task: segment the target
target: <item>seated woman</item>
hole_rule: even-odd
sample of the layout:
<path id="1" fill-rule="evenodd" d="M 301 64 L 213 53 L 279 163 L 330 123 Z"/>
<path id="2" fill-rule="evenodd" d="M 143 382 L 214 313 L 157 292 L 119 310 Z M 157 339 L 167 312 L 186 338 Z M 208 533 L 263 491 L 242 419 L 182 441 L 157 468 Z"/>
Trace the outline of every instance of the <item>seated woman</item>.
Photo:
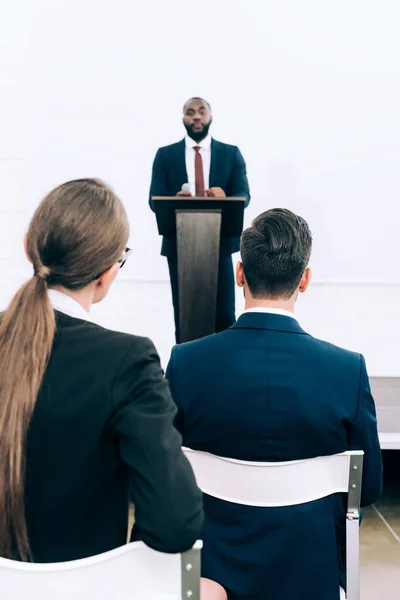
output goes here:
<path id="1" fill-rule="evenodd" d="M 33 266 L 34 275 L 18 292 L 1 318 L 0 333 L 0 556 L 39 562 L 55 562 L 77 559 L 104 552 L 126 543 L 129 499 L 134 501 L 136 524 L 142 540 L 156 550 L 173 553 L 188 550 L 200 535 L 203 519 L 201 494 L 196 485 L 192 471 L 181 451 L 181 438 L 172 425 L 176 410 L 155 349 L 150 340 L 105 329 L 90 322 L 91 305 L 104 299 L 129 253 L 126 248 L 129 234 L 128 220 L 122 203 L 110 188 L 99 180 L 85 179 L 65 183 L 51 192 L 42 202 L 33 216 L 25 241 L 27 255 Z"/>

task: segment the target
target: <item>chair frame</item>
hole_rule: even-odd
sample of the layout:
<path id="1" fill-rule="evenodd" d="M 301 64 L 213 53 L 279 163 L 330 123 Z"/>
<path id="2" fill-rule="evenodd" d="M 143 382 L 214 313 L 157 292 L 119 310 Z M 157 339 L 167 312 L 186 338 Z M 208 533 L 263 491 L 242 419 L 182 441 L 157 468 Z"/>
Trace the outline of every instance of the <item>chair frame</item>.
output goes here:
<path id="1" fill-rule="evenodd" d="M 181 599 L 186 600 L 190 598 L 193 600 L 200 600 L 200 589 L 201 567 L 201 549 L 194 547 L 186 552 L 181 554 Z"/>
<path id="2" fill-rule="evenodd" d="M 347 600 L 359 600 L 360 596 L 360 539 L 359 535 L 361 491 L 363 462 L 363 453 L 353 451 L 349 451 L 350 458 L 349 471 L 349 483 L 347 507 L 346 522 L 346 577 L 347 589 L 346 596 Z"/>
<path id="3" fill-rule="evenodd" d="M 140 551 L 140 548 L 146 545 L 142 542 L 131 542 L 131 543 L 107 552 L 98 555 L 76 560 L 57 563 L 29 563 L 11 560 L 0 557 L 0 567 L 3 569 L 32 574 L 32 581 L 35 575 L 39 573 L 59 573 L 81 569 L 89 568 L 102 563 L 106 566 L 108 561 L 117 559 L 121 555 L 128 554 L 134 550 Z M 181 600 L 200 600 L 201 555 L 202 541 L 198 540 L 190 550 L 180 554 L 181 586 L 181 592 L 180 596 Z M 46 584 L 42 583 L 42 590 Z"/>
<path id="4" fill-rule="evenodd" d="M 338 483 L 329 493 L 320 491 L 317 495 L 289 504 L 285 503 L 279 504 L 264 501 L 260 502 L 256 501 L 248 503 L 233 497 L 231 492 L 227 495 L 220 492 L 214 494 L 210 488 L 209 482 L 203 486 L 203 492 L 225 501 L 246 505 L 268 507 L 279 506 L 298 505 L 322 498 L 334 493 L 347 493 L 346 532 L 346 571 L 347 585 L 346 600 L 360 600 L 360 542 L 359 535 L 362 474 L 364 453 L 360 450 L 354 450 L 335 455 L 280 463 L 254 462 L 244 461 L 215 456 L 208 453 L 193 450 L 189 448 L 182 448 L 185 454 L 191 463 L 196 476 L 196 467 L 193 463 L 195 459 L 194 455 L 208 456 L 210 460 L 214 459 L 220 462 L 234 463 L 245 468 L 258 466 L 261 470 L 259 476 L 262 477 L 262 468 L 275 468 L 290 467 L 294 470 L 305 463 L 311 464 L 325 460 L 342 460 L 347 462 L 347 484 L 344 483 L 344 472 L 342 483 Z M 202 489 L 202 481 L 197 483 Z"/>

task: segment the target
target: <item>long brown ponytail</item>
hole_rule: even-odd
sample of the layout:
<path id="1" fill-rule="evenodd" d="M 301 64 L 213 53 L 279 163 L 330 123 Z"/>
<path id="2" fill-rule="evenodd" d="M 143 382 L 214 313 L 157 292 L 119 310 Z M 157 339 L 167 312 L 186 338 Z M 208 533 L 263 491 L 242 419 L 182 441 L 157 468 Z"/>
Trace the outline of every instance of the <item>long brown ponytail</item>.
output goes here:
<path id="1" fill-rule="evenodd" d="M 0 556 L 25 560 L 32 560 L 25 517 L 25 478 L 26 444 L 29 427 L 42 381 L 51 352 L 56 327 L 54 313 L 47 294 L 47 285 L 61 286 L 67 289 L 82 289 L 110 266 L 121 258 L 129 236 L 128 220 L 122 203 L 108 186 L 99 180 L 85 179 L 66 183 L 52 191 L 40 204 L 33 217 L 29 227 L 26 244 L 29 257 L 33 265 L 34 275 L 17 293 L 1 318 L 0 331 Z"/>

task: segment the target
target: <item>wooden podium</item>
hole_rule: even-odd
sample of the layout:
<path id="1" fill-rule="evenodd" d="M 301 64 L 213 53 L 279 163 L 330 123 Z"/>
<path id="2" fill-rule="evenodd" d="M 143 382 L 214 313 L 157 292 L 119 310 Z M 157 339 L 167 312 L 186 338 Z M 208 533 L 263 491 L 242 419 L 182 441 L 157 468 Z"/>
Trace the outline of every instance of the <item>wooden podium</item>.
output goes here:
<path id="1" fill-rule="evenodd" d="M 159 233 L 165 236 L 176 237 L 177 245 L 180 328 L 180 341 L 184 342 L 200 338 L 215 332 L 219 255 L 221 237 L 238 237 L 242 233 L 245 198 L 227 198 L 221 199 L 190 197 L 153 197 Z"/>

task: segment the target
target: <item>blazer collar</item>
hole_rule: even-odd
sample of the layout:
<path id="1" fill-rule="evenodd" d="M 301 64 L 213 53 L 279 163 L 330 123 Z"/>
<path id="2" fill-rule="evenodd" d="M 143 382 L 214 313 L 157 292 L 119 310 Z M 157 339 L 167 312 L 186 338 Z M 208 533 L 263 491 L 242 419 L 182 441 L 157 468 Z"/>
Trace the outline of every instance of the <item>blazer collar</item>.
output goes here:
<path id="1" fill-rule="evenodd" d="M 212 138 L 211 141 L 211 159 L 209 181 L 210 187 L 216 186 L 216 178 L 221 171 L 222 157 L 222 144 L 221 144 Z"/>
<path id="2" fill-rule="evenodd" d="M 256 312 L 247 312 L 242 314 L 232 327 L 234 329 L 248 329 L 271 330 L 290 333 L 295 333 L 309 335 L 301 327 L 297 320 L 289 316 L 268 313 Z"/>
<path id="3" fill-rule="evenodd" d="M 175 155 L 171 155 L 172 164 L 171 165 L 172 172 L 176 172 L 176 176 L 179 183 L 179 186 L 188 181 L 188 177 L 186 167 L 185 153 L 186 151 L 186 143 L 185 138 L 179 142 L 175 146 Z"/>
<path id="4" fill-rule="evenodd" d="M 212 143 L 212 139 L 210 135 L 208 134 L 201 142 L 197 142 L 195 141 L 187 135 L 184 139 L 185 143 L 185 149 L 189 148 L 192 149 L 198 146 L 198 147 L 202 148 L 206 150 L 210 150 Z"/>

